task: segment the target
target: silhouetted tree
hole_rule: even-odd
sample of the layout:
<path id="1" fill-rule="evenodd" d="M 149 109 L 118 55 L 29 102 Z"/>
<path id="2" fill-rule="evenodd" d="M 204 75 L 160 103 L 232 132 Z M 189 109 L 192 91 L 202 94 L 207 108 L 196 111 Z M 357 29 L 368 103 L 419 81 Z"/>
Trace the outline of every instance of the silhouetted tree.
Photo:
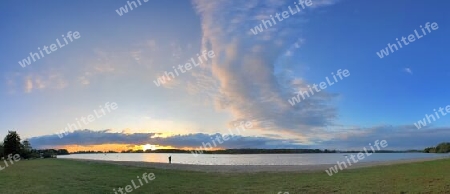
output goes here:
<path id="1" fill-rule="evenodd" d="M 55 158 L 57 155 L 57 150 L 51 149 L 46 149 L 44 150 L 39 150 L 41 154 L 42 157 L 45 158 Z"/>
<path id="2" fill-rule="evenodd" d="M 21 147 L 20 136 L 15 132 L 17 131 L 8 131 L 8 135 L 5 137 L 3 146 L 4 148 L 4 155 L 6 156 L 10 154 L 14 155 L 17 154 L 21 154 Z"/>
<path id="3" fill-rule="evenodd" d="M 4 157 L 4 150 L 3 143 L 0 143 L 0 158 Z"/>
<path id="4" fill-rule="evenodd" d="M 424 152 L 427 153 L 435 153 L 435 147 L 428 147 L 424 149 Z"/>
<path id="5" fill-rule="evenodd" d="M 33 158 L 32 153 L 32 148 L 28 140 L 24 140 L 22 144 L 21 145 L 21 150 L 20 154 L 22 158 L 27 159 L 31 158 L 32 156 Z"/>
<path id="6" fill-rule="evenodd" d="M 24 150 L 30 152 L 32 149 L 31 145 L 28 140 L 24 140 L 23 142 L 23 146 Z"/>
<path id="7" fill-rule="evenodd" d="M 69 153 L 67 149 L 58 149 L 57 151 L 57 155 L 69 155 Z"/>

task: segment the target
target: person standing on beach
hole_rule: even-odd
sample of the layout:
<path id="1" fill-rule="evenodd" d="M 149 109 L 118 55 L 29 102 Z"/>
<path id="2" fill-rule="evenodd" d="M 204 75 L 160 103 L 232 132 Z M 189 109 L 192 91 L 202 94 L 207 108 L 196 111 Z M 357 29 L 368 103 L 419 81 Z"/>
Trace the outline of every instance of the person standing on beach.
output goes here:
<path id="1" fill-rule="evenodd" d="M 171 164 L 171 156 L 168 157 L 169 161 L 169 164 Z"/>

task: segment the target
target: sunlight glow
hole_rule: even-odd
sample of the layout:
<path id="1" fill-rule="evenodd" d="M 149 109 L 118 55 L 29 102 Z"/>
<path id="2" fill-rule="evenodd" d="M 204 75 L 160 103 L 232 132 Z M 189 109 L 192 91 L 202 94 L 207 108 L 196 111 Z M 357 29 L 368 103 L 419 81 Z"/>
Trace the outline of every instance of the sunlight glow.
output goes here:
<path id="1" fill-rule="evenodd" d="M 155 149 L 156 151 L 156 146 L 155 145 L 148 144 L 141 146 L 143 147 L 143 151 L 150 150 L 154 151 Z"/>

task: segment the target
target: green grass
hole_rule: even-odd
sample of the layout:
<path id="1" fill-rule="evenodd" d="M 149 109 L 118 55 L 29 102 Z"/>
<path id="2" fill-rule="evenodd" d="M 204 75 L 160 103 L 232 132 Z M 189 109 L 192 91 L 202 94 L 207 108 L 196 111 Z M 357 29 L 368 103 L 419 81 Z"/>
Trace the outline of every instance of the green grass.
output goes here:
<path id="1" fill-rule="evenodd" d="M 31 193 L 35 194 L 46 193 L 64 194 L 87 193 L 113 193 L 113 188 L 124 187 L 134 181 L 145 172 L 156 174 L 156 179 L 131 192 L 132 194 L 164 193 L 276 193 L 280 191 L 293 193 L 450 193 L 450 159 L 415 163 L 373 167 L 341 171 L 331 177 L 323 171 L 311 173 L 244 173 L 240 174 L 224 173 L 209 173 L 156 169 L 132 167 L 69 160 L 47 159 L 39 159 L 37 160 L 27 160 L 20 161 L 0 171 L 0 193 L 18 193 L 22 194 Z"/>

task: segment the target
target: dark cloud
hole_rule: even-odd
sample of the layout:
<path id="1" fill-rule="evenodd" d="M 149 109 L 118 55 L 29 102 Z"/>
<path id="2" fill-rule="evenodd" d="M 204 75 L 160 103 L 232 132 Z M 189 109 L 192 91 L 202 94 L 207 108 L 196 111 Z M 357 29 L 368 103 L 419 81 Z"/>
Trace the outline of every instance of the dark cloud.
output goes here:
<path id="1" fill-rule="evenodd" d="M 136 144 L 143 144 L 147 143 L 150 138 L 156 134 L 154 133 L 136 133 L 132 134 L 116 133 L 109 133 L 109 130 L 94 131 L 87 129 L 82 130 L 77 130 L 73 132 L 69 133 L 61 138 L 57 135 L 48 135 L 30 138 L 29 140 L 32 145 L 37 148 L 42 147 L 50 146 L 73 145 L 87 145 L 110 144 L 127 144 L 131 143 Z"/>
<path id="2" fill-rule="evenodd" d="M 136 133 L 132 134 L 116 133 L 112 133 L 108 130 L 96 131 L 86 129 L 72 132 L 61 138 L 57 135 L 49 135 L 30 138 L 29 140 L 33 147 L 38 148 L 45 148 L 68 145 L 90 145 L 113 144 L 131 144 L 135 145 L 150 144 L 154 144 L 163 146 L 184 147 L 198 147 L 208 143 L 213 144 L 213 138 L 218 147 L 229 148 L 306 148 L 307 146 L 299 145 L 295 140 L 283 140 L 264 137 L 251 137 L 235 136 L 224 142 L 221 137 L 222 144 L 215 140 L 216 136 L 228 135 L 216 133 L 212 135 L 201 133 L 178 135 L 167 137 L 155 137 L 156 133 Z"/>
<path id="3" fill-rule="evenodd" d="M 29 140 L 33 147 L 38 148 L 48 148 L 67 145 L 89 145 L 112 144 L 129 144 L 133 145 L 154 144 L 164 146 L 171 146 L 179 148 L 186 147 L 192 147 L 197 148 L 205 143 L 209 143 L 213 145 L 212 138 L 219 147 L 228 149 L 239 148 L 283 149 L 298 149 L 302 148 L 325 149 L 356 150 L 360 150 L 377 140 L 386 140 L 389 144 L 386 149 L 393 150 L 422 149 L 426 147 L 434 146 L 439 143 L 448 141 L 450 134 L 450 127 L 443 127 L 427 128 L 419 130 L 413 125 L 397 126 L 386 125 L 369 128 L 347 129 L 332 135 L 332 139 L 326 140 L 317 138 L 312 141 L 319 143 L 312 145 L 306 145 L 295 139 L 282 139 L 276 135 L 269 137 L 256 137 L 234 136 L 225 141 L 221 144 L 215 139 L 218 136 L 229 135 L 219 133 L 213 134 L 195 133 L 191 134 L 177 135 L 166 137 L 158 137 L 156 133 L 136 133 L 132 134 L 118 133 L 112 133 L 108 130 L 96 131 L 86 129 L 75 131 L 60 139 L 57 135 L 49 135 L 30 138 Z"/>

